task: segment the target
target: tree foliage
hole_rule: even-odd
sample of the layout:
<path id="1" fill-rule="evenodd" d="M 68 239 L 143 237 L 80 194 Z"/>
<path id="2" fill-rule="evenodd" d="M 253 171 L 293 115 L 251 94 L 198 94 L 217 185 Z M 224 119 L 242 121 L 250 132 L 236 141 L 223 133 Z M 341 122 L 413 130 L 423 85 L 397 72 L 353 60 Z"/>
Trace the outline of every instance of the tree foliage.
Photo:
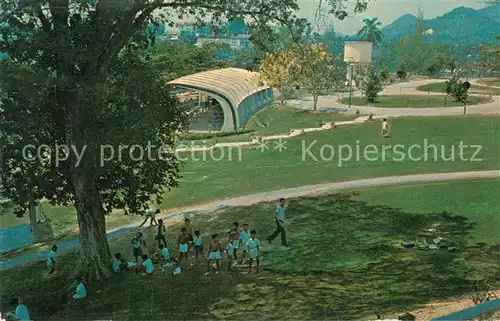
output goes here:
<path id="1" fill-rule="evenodd" d="M 372 42 L 375 46 L 376 45 L 381 42 L 383 38 L 383 34 L 381 30 L 380 29 L 382 25 L 380 21 L 378 21 L 378 18 L 374 18 L 370 19 L 363 19 L 364 25 L 359 31 L 357 35 L 361 37 L 366 41 Z"/>
<path id="2" fill-rule="evenodd" d="M 110 255 L 106 232 L 105 215 L 113 209 L 121 209 L 138 214 L 152 201 L 161 201 L 166 190 L 177 185 L 180 163 L 172 153 L 162 153 L 163 160 L 137 155 L 141 151 L 130 152 L 130 145 L 138 145 L 145 149 L 152 145 L 151 155 L 158 155 L 160 146 L 173 147 L 175 133 L 185 126 L 185 114 L 171 94 L 163 75 L 153 67 L 148 49 L 153 44 L 148 27 L 149 23 L 166 22 L 174 14 L 182 17 L 188 14 L 198 19 L 211 16 L 214 21 L 244 16 L 253 18 L 263 25 L 273 21 L 285 24 L 294 19 L 294 11 L 298 9 L 294 0 L 229 1 L 225 0 L 180 0 L 164 1 L 142 0 L 117 1 L 103 0 L 56 0 L 52 1 L 30 0 L 24 1 L 2 0 L 2 11 L 9 28 L 3 29 L 0 52 L 8 52 L 10 60 L 2 65 L 0 122 L 2 163 L 3 194 L 14 201 L 21 209 L 25 209 L 30 195 L 64 205 L 72 204 L 76 207 L 80 233 L 80 265 L 75 271 L 89 280 L 108 276 Z M 86 149 L 81 160 L 71 149 L 63 152 L 67 160 L 58 165 L 54 156 L 45 160 L 29 161 L 22 157 L 22 148 L 28 144 L 49 146 L 66 145 L 80 152 Z M 101 146 L 114 147 L 114 158 L 102 165 Z M 118 146 L 129 146 L 118 155 Z"/>
<path id="3" fill-rule="evenodd" d="M 194 73 L 220 68 L 228 67 L 232 62 L 218 58 L 218 53 L 222 51 L 230 49 L 228 45 L 223 45 L 207 43 L 202 46 L 196 46 L 191 44 L 177 43 L 175 44 L 159 44 L 154 47 L 151 52 L 151 62 L 155 68 L 162 72 L 166 79 L 171 80 Z"/>
<path id="4" fill-rule="evenodd" d="M 371 68 L 368 73 L 367 81 L 365 83 L 363 88 L 364 90 L 366 99 L 370 102 L 375 102 L 379 92 L 383 90 L 383 87 L 381 83 L 380 77 L 376 71 L 372 68 Z"/>
<path id="5" fill-rule="evenodd" d="M 285 96 L 292 91 L 297 84 L 298 76 L 300 69 L 299 61 L 296 48 L 292 48 L 276 53 L 267 53 L 262 61 L 259 70 L 259 81 L 267 84 L 279 90 L 281 102 L 283 105 Z"/>
<path id="6" fill-rule="evenodd" d="M 400 81 L 404 81 L 408 77 L 408 73 L 405 65 L 400 65 L 396 73 L 397 76 Z"/>
<path id="7" fill-rule="evenodd" d="M 480 68 L 487 71 L 500 72 L 500 47 L 497 43 L 496 45 L 483 46 L 481 49 L 481 54 L 479 62 Z M 500 36 L 498 36 L 496 41 L 500 41 Z"/>
<path id="8" fill-rule="evenodd" d="M 466 103 L 468 94 L 468 89 L 460 79 L 460 77 L 456 75 L 455 75 L 450 78 L 450 79 L 446 81 L 446 90 L 447 94 L 452 96 L 455 100 L 455 101 L 460 102 L 464 104 Z"/>
<path id="9" fill-rule="evenodd" d="M 182 18 L 188 15 L 200 21 L 209 16 L 213 23 L 241 18 L 252 19 L 251 25 L 263 28 L 272 22 L 291 27 L 298 19 L 294 13 L 299 9 L 295 0 L 126 0 L 122 1 L 100 0 L 2 0 L 0 11 L 9 28 L 2 28 L 0 51 L 8 54 L 9 60 L 1 65 L 0 153 L 4 156 L 0 167 L 4 189 L 1 193 L 11 199 L 22 209 L 26 209 L 31 195 L 38 200 L 44 198 L 61 205 L 73 204 L 76 208 L 79 227 L 80 247 L 79 264 L 75 271 L 88 280 L 105 278 L 109 273 L 109 247 L 106 233 L 105 214 L 117 208 L 138 214 L 151 201 L 160 201 L 166 190 L 178 185 L 180 162 L 170 153 L 162 153 L 162 161 L 150 156 L 162 151 L 161 146 L 173 147 L 175 133 L 185 126 L 185 114 L 172 95 L 162 73 L 154 68 L 149 50 L 155 43 L 155 33 L 148 26 L 160 23 L 172 23 L 172 17 Z M 23 147 L 29 144 L 52 146 L 65 145 L 71 148 L 61 152 L 68 159 L 58 164 L 55 156 L 35 161 L 27 160 L 22 154 Z M 115 154 L 113 158 L 103 164 L 102 147 L 113 146 Z M 335 15 L 339 15 L 346 0 L 328 0 Z M 146 146 L 148 157 L 135 154 L 130 145 Z M 118 156 L 120 145 L 129 147 Z M 74 150 L 85 153 L 81 159 Z"/>
<path id="10" fill-rule="evenodd" d="M 380 79 L 382 83 L 387 83 L 389 81 L 390 77 L 389 69 L 387 65 L 383 65 L 380 71 Z"/>
<path id="11" fill-rule="evenodd" d="M 303 48 L 303 52 L 296 54 L 300 68 L 300 72 L 297 73 L 298 83 L 300 86 L 306 89 L 308 93 L 312 95 L 313 99 L 313 109 L 317 111 L 317 104 L 319 95 L 329 89 L 337 87 L 341 84 L 345 76 L 339 67 L 341 62 L 325 50 L 324 44 L 313 44 Z"/>

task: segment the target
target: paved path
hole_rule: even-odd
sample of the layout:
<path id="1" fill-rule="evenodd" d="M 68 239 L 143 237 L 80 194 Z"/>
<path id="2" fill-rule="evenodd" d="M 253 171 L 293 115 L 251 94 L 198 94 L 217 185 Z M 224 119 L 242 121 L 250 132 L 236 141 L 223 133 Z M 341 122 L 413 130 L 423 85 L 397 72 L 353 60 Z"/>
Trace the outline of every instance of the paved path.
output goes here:
<path id="1" fill-rule="evenodd" d="M 464 107 L 443 107 L 421 108 L 390 108 L 362 106 L 352 106 L 350 112 L 354 114 L 357 109 L 362 114 L 370 114 L 389 117 L 410 116 L 436 116 L 459 115 L 463 115 Z M 429 94 L 426 92 L 418 91 L 416 88 L 423 85 L 439 82 L 444 82 L 447 80 L 439 79 L 429 79 L 395 84 L 386 87 L 382 93 L 384 95 L 424 95 Z M 318 102 L 318 110 L 323 111 L 332 111 L 344 113 L 349 113 L 349 106 L 338 102 L 338 95 L 328 95 L 326 96 L 320 96 Z M 500 114 L 500 96 L 493 96 L 494 102 L 470 106 L 467 107 L 467 114 Z M 313 104 L 311 99 L 301 100 L 303 101 L 296 100 L 288 101 L 297 107 L 304 109 L 312 109 Z M 361 92 L 355 91 L 352 96 L 360 96 Z M 428 93 L 434 95 L 443 95 L 442 93 Z"/>
<path id="2" fill-rule="evenodd" d="M 340 182 L 309 185 L 254 194 L 223 200 L 225 201 L 215 201 L 204 205 L 187 207 L 180 209 L 180 211 L 166 215 L 162 217 L 169 225 L 183 219 L 184 217 L 198 214 L 204 212 L 209 212 L 236 206 L 246 206 L 258 203 L 264 201 L 269 201 L 276 200 L 282 197 L 291 198 L 310 195 L 326 194 L 344 190 L 357 189 L 369 187 L 405 184 L 437 182 L 470 179 L 477 179 L 498 178 L 500 184 L 500 170 L 486 171 L 460 172 L 415 175 L 395 176 Z M 7 269 L 23 263 L 39 260 L 47 256 L 48 250 L 41 250 L 26 253 L 15 257 L 7 258 L 0 262 L 0 270 Z M 132 224 L 108 231 L 108 235 L 109 239 L 113 239 L 119 236 L 137 229 L 140 220 L 136 223 Z M 78 239 L 57 244 L 61 250 L 72 248 L 78 245 Z"/>

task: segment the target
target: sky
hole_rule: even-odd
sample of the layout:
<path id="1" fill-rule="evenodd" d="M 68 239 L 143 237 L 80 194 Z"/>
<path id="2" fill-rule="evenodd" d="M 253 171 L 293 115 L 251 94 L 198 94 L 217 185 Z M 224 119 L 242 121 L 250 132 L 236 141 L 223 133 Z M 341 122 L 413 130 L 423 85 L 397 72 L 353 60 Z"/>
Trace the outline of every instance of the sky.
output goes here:
<path id="1" fill-rule="evenodd" d="M 442 15 L 460 6 L 470 7 L 476 9 L 482 8 L 486 5 L 480 0 L 472 1 L 474 0 L 371 0 L 366 11 L 360 14 L 354 14 L 352 4 L 348 10 L 349 16 L 342 21 L 334 18 L 328 18 L 327 23 L 332 23 L 337 32 L 348 35 L 356 33 L 363 25 L 362 18 L 372 18 L 376 17 L 382 22 L 383 26 L 387 25 L 398 18 L 408 13 L 418 16 L 419 7 L 423 12 L 425 19 L 431 19 Z M 315 13 L 318 6 L 319 0 L 297 0 L 300 7 L 299 16 L 306 18 L 313 22 L 315 17 Z M 349 0 L 347 4 L 354 3 L 354 0 Z M 322 4 L 326 7 L 326 3 Z"/>

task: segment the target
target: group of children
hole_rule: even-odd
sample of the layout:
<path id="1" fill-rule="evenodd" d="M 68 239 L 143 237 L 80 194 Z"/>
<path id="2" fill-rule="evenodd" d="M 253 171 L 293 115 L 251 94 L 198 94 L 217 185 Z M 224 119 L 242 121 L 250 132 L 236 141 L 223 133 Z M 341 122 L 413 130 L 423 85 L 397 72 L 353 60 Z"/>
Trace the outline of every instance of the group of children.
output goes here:
<path id="1" fill-rule="evenodd" d="M 219 238 L 219 234 L 213 234 L 210 241 L 207 256 L 205 254 L 202 236 L 199 230 L 193 231 L 190 219 L 186 218 L 183 226 L 177 240 L 177 246 L 179 250 L 179 258 L 172 256 L 166 241 L 166 228 L 162 220 L 158 220 L 158 225 L 157 234 L 155 238 L 158 242 L 158 246 L 159 250 L 155 252 L 150 256 L 142 233 L 138 232 L 132 240 L 132 250 L 135 262 L 127 262 L 122 258 L 120 253 L 116 253 L 113 262 L 113 270 L 118 273 L 122 271 L 125 267 L 134 267 L 138 272 L 137 265 L 140 257 L 142 260 L 143 275 L 151 275 L 154 271 L 154 264 L 163 261 L 162 268 L 169 267 L 174 267 L 174 274 L 180 274 L 180 266 L 183 261 L 188 261 L 190 252 L 194 249 L 195 261 L 198 262 L 200 258 L 207 262 L 207 275 L 212 271 L 211 267 L 215 265 L 217 275 L 220 271 L 220 262 L 222 259 L 224 251 Z M 240 262 L 242 264 L 249 253 L 249 268 L 251 271 L 254 260 L 256 263 L 256 270 L 259 271 L 260 265 L 259 255 L 260 249 L 260 244 L 255 230 L 250 231 L 248 224 L 244 224 L 240 230 L 239 222 L 234 222 L 232 227 L 228 234 L 228 241 L 224 248 L 227 255 L 228 269 L 231 270 L 238 262 L 238 253 L 241 248 L 242 254 Z"/>
<path id="2" fill-rule="evenodd" d="M 136 261 L 128 261 L 122 257 L 121 253 L 116 253 L 111 262 L 111 267 L 115 273 L 120 273 L 128 269 L 134 269 L 138 274 L 141 267 L 145 276 L 151 276 L 155 270 L 155 263 L 163 262 L 161 269 L 168 267 L 174 267 L 174 276 L 181 273 L 180 265 L 184 261 L 188 261 L 189 252 L 194 249 L 196 263 L 201 257 L 207 264 L 207 271 L 205 275 L 209 275 L 214 265 L 216 274 L 220 273 L 223 256 L 224 252 L 227 256 L 227 266 L 230 271 L 235 265 L 246 263 L 244 259 L 249 255 L 248 261 L 249 273 L 252 269 L 253 262 L 256 261 L 256 272 L 259 272 L 260 264 L 260 243 L 255 230 L 249 230 L 248 224 L 243 224 L 241 229 L 238 222 L 233 222 L 231 230 L 227 233 L 228 237 L 224 251 L 218 234 L 212 234 L 208 247 L 207 256 L 205 256 L 203 239 L 199 230 L 193 232 L 190 219 L 186 218 L 180 234 L 177 239 L 177 246 L 180 250 L 178 259 L 173 256 L 167 246 L 166 234 L 167 230 L 161 218 L 157 223 L 157 234 L 155 238 L 158 242 L 158 250 L 150 256 L 142 233 L 138 232 L 131 241 L 132 247 L 132 255 Z M 53 245 L 47 257 L 47 265 L 50 276 L 56 271 L 58 246 Z M 82 278 L 77 278 L 77 287 L 72 299 L 76 300 L 85 298 L 87 294 Z M 147 217 L 141 226 L 149 219 L 156 223 L 154 216 L 157 211 L 148 211 Z M 141 258 L 141 266 L 137 266 L 139 262 Z M 240 250 L 241 254 L 240 260 L 238 260 Z"/>

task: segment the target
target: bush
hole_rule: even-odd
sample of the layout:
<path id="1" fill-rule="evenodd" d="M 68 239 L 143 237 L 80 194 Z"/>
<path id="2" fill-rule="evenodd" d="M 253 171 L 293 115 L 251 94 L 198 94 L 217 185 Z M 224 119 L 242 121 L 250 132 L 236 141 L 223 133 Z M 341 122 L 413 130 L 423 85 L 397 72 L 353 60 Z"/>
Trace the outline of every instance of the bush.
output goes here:
<path id="1" fill-rule="evenodd" d="M 400 66 L 396 73 L 396 74 L 399 79 L 399 80 L 404 81 L 408 76 L 406 69 L 407 68 L 403 65 L 401 66 Z"/>
<path id="2" fill-rule="evenodd" d="M 466 103 L 468 88 L 462 82 L 459 78 L 458 76 L 454 76 L 447 81 L 446 82 L 446 93 L 454 98 L 456 102 Z"/>
<path id="3" fill-rule="evenodd" d="M 238 130 L 240 131 L 222 132 L 200 133 L 183 133 L 180 138 L 182 140 L 190 140 L 188 141 L 197 140 L 202 140 L 215 138 L 220 137 L 224 137 L 237 135 L 249 133 L 253 132 L 253 130 Z"/>
<path id="4" fill-rule="evenodd" d="M 383 90 L 382 84 L 381 83 L 380 78 L 376 71 L 372 69 L 369 73 L 368 75 L 368 79 L 364 85 L 365 96 L 368 101 L 374 103 L 377 97 L 378 97 L 378 93 Z"/>
<path id="5" fill-rule="evenodd" d="M 389 81 L 390 77 L 388 66 L 384 65 L 381 70 L 380 73 L 380 78 L 383 83 L 387 83 Z"/>

